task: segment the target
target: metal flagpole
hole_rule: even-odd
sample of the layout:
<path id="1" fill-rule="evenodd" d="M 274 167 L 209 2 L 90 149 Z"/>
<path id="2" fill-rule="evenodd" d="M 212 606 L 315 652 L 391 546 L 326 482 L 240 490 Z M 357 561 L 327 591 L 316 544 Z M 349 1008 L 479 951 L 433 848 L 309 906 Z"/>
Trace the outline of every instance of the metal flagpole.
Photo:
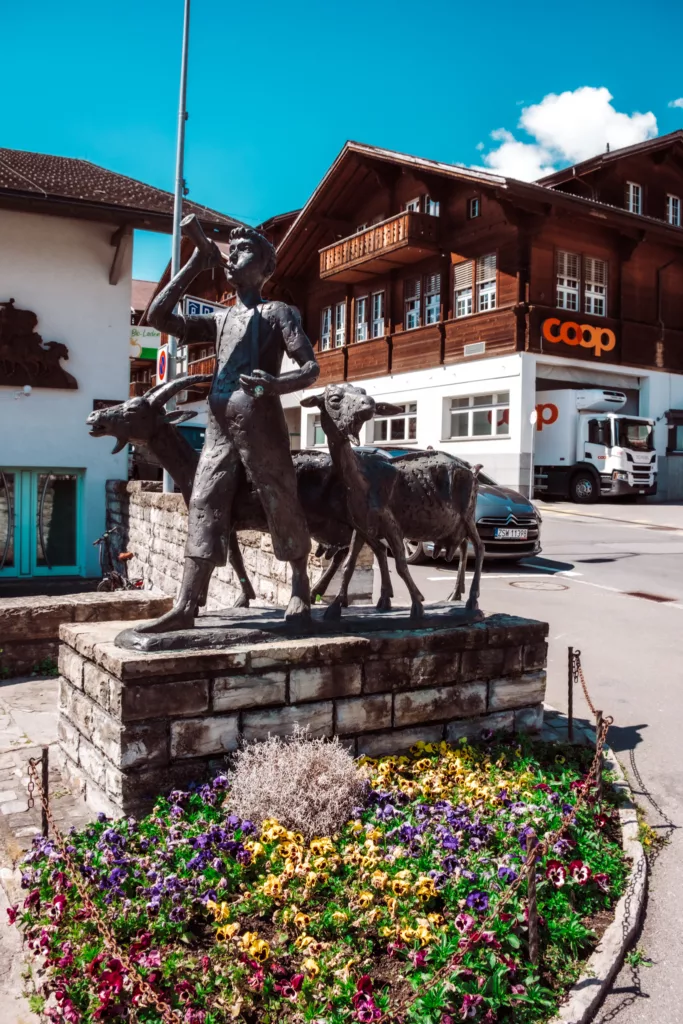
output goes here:
<path id="1" fill-rule="evenodd" d="M 184 13 L 178 117 L 174 203 L 171 266 L 171 279 L 177 274 L 180 268 L 180 259 L 182 206 L 184 189 L 184 162 L 185 128 L 188 116 L 186 108 L 187 76 L 190 18 L 190 0 L 184 0 Z M 176 375 L 177 339 L 169 335 L 168 350 L 168 364 L 167 379 L 172 380 Z M 163 472 L 163 492 L 170 493 L 174 492 L 174 482 L 168 471 Z M 167 411 L 171 411 L 175 406 L 175 397 L 166 404 Z"/>

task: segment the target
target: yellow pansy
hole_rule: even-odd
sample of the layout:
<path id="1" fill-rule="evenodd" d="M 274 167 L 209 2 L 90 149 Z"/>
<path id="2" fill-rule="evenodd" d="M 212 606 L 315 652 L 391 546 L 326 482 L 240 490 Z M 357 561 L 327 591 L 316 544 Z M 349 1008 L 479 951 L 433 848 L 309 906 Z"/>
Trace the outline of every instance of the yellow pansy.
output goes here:
<path id="1" fill-rule="evenodd" d="M 359 905 L 362 909 L 369 907 L 372 903 L 374 899 L 372 892 L 365 892 L 358 893 L 357 901 Z"/>
<path id="2" fill-rule="evenodd" d="M 379 871 L 375 871 L 372 875 L 370 880 L 374 887 L 380 889 L 384 889 L 386 885 L 388 880 L 388 876 L 385 872 Z"/>
<path id="3" fill-rule="evenodd" d="M 262 890 L 265 895 L 276 899 L 282 895 L 282 885 L 281 880 L 278 876 L 272 875 L 268 875 L 263 885 Z"/>
<path id="4" fill-rule="evenodd" d="M 410 885 L 407 881 L 397 878 L 392 881 L 391 888 L 395 895 L 399 897 L 407 895 L 410 891 Z"/>
<path id="5" fill-rule="evenodd" d="M 308 958 L 304 960 L 302 966 L 306 974 L 307 974 L 311 977 L 316 977 L 320 972 L 320 968 L 316 960 L 312 958 Z"/>
<path id="6" fill-rule="evenodd" d="M 249 954 L 255 959 L 260 962 L 265 962 L 268 958 L 270 954 L 270 948 L 267 941 L 261 939 L 257 939 L 251 943 L 248 949 Z"/>
<path id="7" fill-rule="evenodd" d="M 263 854 L 264 850 L 263 846 L 260 842 L 253 840 L 249 840 L 243 843 L 245 848 L 251 853 L 253 859 Z"/>
<path id="8" fill-rule="evenodd" d="M 236 936 L 239 932 L 239 924 L 235 923 L 231 923 L 222 926 L 217 929 L 216 936 L 219 941 L 227 941 Z"/>
<path id="9" fill-rule="evenodd" d="M 333 922 L 338 925 L 345 923 L 347 919 L 347 915 L 340 911 L 336 911 L 330 916 Z"/>
<path id="10" fill-rule="evenodd" d="M 303 935 L 296 939 L 294 944 L 296 948 L 300 950 L 304 950 L 311 946 L 316 945 L 316 940 L 311 936 L 307 935 Z"/>
<path id="11" fill-rule="evenodd" d="M 312 840 L 310 844 L 311 853 L 315 855 L 323 855 L 335 852 L 335 847 L 331 840 L 327 837 L 319 837 Z"/>
<path id="12" fill-rule="evenodd" d="M 433 879 L 428 877 L 420 877 L 414 887 L 414 891 L 418 898 L 425 902 L 437 896 L 437 890 Z"/>
<path id="13" fill-rule="evenodd" d="M 400 930 L 399 934 L 402 941 L 409 943 L 413 941 L 417 934 L 415 930 L 409 927 L 407 927 Z"/>
<path id="14" fill-rule="evenodd" d="M 393 897 L 385 897 L 385 901 L 390 914 L 393 918 L 396 914 L 397 910 L 397 900 Z"/>
<path id="15" fill-rule="evenodd" d="M 295 914 L 293 921 L 294 925 L 301 931 L 305 931 L 306 927 L 310 924 L 310 916 L 300 911 Z"/>
<path id="16" fill-rule="evenodd" d="M 241 942 L 242 948 L 246 950 L 250 947 L 252 943 L 258 940 L 258 934 L 255 932 L 245 932 L 241 938 Z"/>

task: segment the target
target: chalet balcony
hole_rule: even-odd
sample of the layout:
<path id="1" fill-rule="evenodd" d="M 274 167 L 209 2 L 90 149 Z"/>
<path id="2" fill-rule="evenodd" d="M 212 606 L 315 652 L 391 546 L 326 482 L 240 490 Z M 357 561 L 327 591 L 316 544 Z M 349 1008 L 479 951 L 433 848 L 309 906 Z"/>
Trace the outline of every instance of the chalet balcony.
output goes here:
<path id="1" fill-rule="evenodd" d="M 208 374 L 214 374 L 216 367 L 216 359 L 215 354 L 201 359 L 193 361 L 188 363 L 187 372 L 188 375 Z"/>
<path id="2" fill-rule="evenodd" d="M 139 381 L 131 381 L 129 385 L 129 398 L 140 397 L 144 395 L 147 391 L 151 389 L 153 385 L 151 381 L 147 382 Z"/>
<path id="3" fill-rule="evenodd" d="M 440 250 L 439 241 L 440 218 L 409 210 L 320 250 L 320 279 L 333 278 L 338 281 L 351 283 L 363 280 L 372 275 L 382 275 L 396 267 L 418 261 Z"/>

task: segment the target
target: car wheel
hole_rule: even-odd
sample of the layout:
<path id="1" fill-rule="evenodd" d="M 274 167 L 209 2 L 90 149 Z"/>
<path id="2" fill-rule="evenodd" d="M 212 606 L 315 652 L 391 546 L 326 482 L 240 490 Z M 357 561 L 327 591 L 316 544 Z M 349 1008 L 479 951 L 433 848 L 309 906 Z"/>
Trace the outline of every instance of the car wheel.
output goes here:
<path id="1" fill-rule="evenodd" d="M 422 542 L 417 542 L 406 540 L 404 540 L 404 546 L 406 561 L 410 564 L 420 564 L 425 561 L 426 556 Z"/>
<path id="2" fill-rule="evenodd" d="M 570 496 L 571 500 L 577 503 L 591 503 L 595 501 L 598 495 L 598 486 L 594 477 L 590 472 L 584 471 L 580 471 L 573 475 L 570 484 Z"/>

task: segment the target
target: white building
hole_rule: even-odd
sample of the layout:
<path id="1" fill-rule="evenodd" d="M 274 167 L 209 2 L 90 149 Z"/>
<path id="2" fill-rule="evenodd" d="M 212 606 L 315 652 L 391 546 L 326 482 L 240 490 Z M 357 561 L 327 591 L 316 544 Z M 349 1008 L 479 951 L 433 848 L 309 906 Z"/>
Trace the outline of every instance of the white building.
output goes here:
<path id="1" fill-rule="evenodd" d="M 9 585 L 31 577 L 97 576 L 99 569 L 97 548 L 92 544 L 105 528 L 105 480 L 128 478 L 128 452 L 111 455 L 111 442 L 90 438 L 85 420 L 100 402 L 115 403 L 128 399 L 130 374 L 131 274 L 133 228 L 170 232 L 173 195 L 83 161 L 0 149 L 0 492 L 0 580 Z M 236 221 L 194 204 L 186 204 L 217 237 L 224 237 Z"/>

